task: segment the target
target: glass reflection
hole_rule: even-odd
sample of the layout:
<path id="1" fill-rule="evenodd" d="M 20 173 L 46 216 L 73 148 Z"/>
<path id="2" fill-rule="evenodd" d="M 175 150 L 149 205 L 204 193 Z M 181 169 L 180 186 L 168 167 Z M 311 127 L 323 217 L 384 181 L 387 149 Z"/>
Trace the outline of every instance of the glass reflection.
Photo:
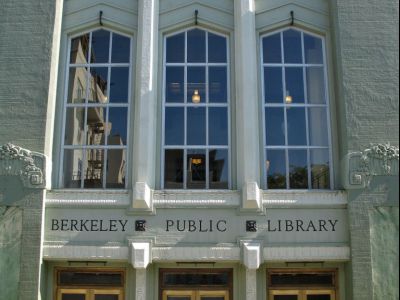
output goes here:
<path id="1" fill-rule="evenodd" d="M 187 145 L 206 145 L 206 124 L 205 107 L 188 107 L 187 110 Z"/>
<path id="2" fill-rule="evenodd" d="M 186 296 L 167 296 L 167 299 L 170 300 L 191 300 L 191 297 L 189 296 L 190 297 Z"/>
<path id="3" fill-rule="evenodd" d="M 169 63 L 183 63 L 185 60 L 185 33 L 181 33 L 167 38 L 166 41 L 166 62 Z"/>
<path id="4" fill-rule="evenodd" d="M 278 33 L 273 35 L 263 38 L 263 53 L 264 63 L 280 63 L 282 62 L 281 53 L 281 37 L 280 33 Z"/>
<path id="5" fill-rule="evenodd" d="M 187 189 L 202 189 L 206 188 L 206 150 L 198 150 L 189 149 L 187 152 Z"/>
<path id="6" fill-rule="evenodd" d="M 214 108 L 209 108 L 209 113 L 208 117 L 209 127 L 208 126 L 209 134 L 209 145 L 228 145 L 228 128 L 227 107 L 216 107 Z"/>
<path id="7" fill-rule="evenodd" d="M 286 189 L 286 163 L 285 150 L 267 150 L 266 156 L 267 158 L 266 162 L 267 184 L 269 189 Z"/>
<path id="8" fill-rule="evenodd" d="M 209 32 L 208 35 L 208 62 L 213 63 L 223 63 L 227 62 L 227 51 L 226 38 Z"/>
<path id="9" fill-rule="evenodd" d="M 74 37 L 71 41 L 70 58 L 70 63 L 73 64 L 83 64 L 87 63 L 88 59 L 89 43 L 89 34 L 85 34 L 75 38 Z"/>
<path id="10" fill-rule="evenodd" d="M 105 150 L 101 149 L 86 149 L 86 159 L 84 167 L 83 177 L 84 181 L 84 188 L 102 188 L 103 176 L 104 158 L 104 154 Z"/>
<path id="11" fill-rule="evenodd" d="M 306 108 L 300 107 L 292 107 L 287 109 L 287 119 L 288 141 L 288 145 L 307 145 L 306 132 L 305 109 Z"/>
<path id="12" fill-rule="evenodd" d="M 126 145 L 127 141 L 127 117 L 128 119 L 127 112 L 127 108 L 121 107 L 123 108 L 109 107 L 109 112 L 107 130 L 107 145 Z"/>
<path id="13" fill-rule="evenodd" d="M 184 151 L 181 149 L 166 149 L 165 152 L 164 180 L 164 188 L 169 189 L 183 189 L 183 155 Z"/>
<path id="14" fill-rule="evenodd" d="M 307 91 L 308 95 L 308 101 L 309 103 L 318 104 L 324 104 L 325 102 L 325 88 L 324 71 L 323 67 L 307 67 L 306 70 Z"/>
<path id="15" fill-rule="evenodd" d="M 63 165 L 63 186 L 66 188 L 81 188 L 81 181 L 83 169 L 83 152 L 80 148 L 79 150 L 66 149 L 64 150 Z"/>
<path id="16" fill-rule="evenodd" d="M 106 108 L 102 107 L 89 107 L 87 110 L 87 133 L 86 131 L 87 139 L 87 145 L 104 145 L 105 141 L 105 135 L 104 135 L 106 115 Z"/>
<path id="17" fill-rule="evenodd" d="M 301 189 L 308 189 L 308 178 L 307 155 L 307 150 L 289 150 L 289 182 L 290 188 Z"/>
<path id="18" fill-rule="evenodd" d="M 274 295 L 274 298 L 272 299 L 277 300 L 298 300 L 298 296 L 296 295 Z"/>
<path id="19" fill-rule="evenodd" d="M 97 30 L 92 33 L 92 41 L 91 45 L 92 49 L 91 54 L 91 63 L 107 63 L 109 60 L 109 50 L 110 36 L 110 32 L 105 30 Z"/>
<path id="20" fill-rule="evenodd" d="M 313 189 L 330 189 L 330 178 L 329 157 L 329 153 L 328 149 L 310 149 L 311 171 L 311 184 Z"/>
<path id="21" fill-rule="evenodd" d="M 227 102 L 227 71 L 226 67 L 209 67 L 209 102 L 214 103 L 222 103 Z"/>
<path id="22" fill-rule="evenodd" d="M 101 295 L 97 294 L 96 296 L 95 294 L 95 300 L 117 300 L 119 299 L 119 295 Z"/>
<path id="23" fill-rule="evenodd" d="M 200 95 L 200 103 L 204 103 L 206 99 L 205 97 L 206 83 L 205 71 L 205 67 L 188 67 L 187 70 L 187 101 L 190 102 L 192 101 L 192 96 L 194 93 L 196 89 Z"/>
<path id="24" fill-rule="evenodd" d="M 290 29 L 283 32 L 284 55 L 284 62 L 287 63 L 302 63 L 302 56 L 301 37 L 301 33 L 298 31 Z"/>
<path id="25" fill-rule="evenodd" d="M 229 167 L 228 158 L 228 149 L 214 149 L 209 151 L 209 179 L 210 183 L 209 189 L 228 189 L 228 165 Z"/>
<path id="26" fill-rule="evenodd" d="M 180 107 L 165 107 L 165 130 L 164 134 L 165 138 L 165 145 L 184 145 L 184 108 Z"/>
<path id="27" fill-rule="evenodd" d="M 311 146 L 328 146 L 328 139 L 327 118 L 326 107 L 313 107 L 308 109 L 309 127 L 309 140 Z"/>
<path id="28" fill-rule="evenodd" d="M 205 62 L 206 47 L 205 38 L 205 31 L 197 29 L 194 29 L 187 32 L 187 62 Z"/>
<path id="29" fill-rule="evenodd" d="M 111 62 L 114 63 L 128 63 L 130 60 L 130 39 L 127 37 L 125 37 L 115 33 L 113 33 L 112 36 L 112 49 Z"/>
<path id="30" fill-rule="evenodd" d="M 285 145 L 285 139 L 284 112 L 284 108 L 278 107 L 269 107 L 265 109 L 265 127 L 266 141 L 266 145 L 270 146 L 273 145 Z"/>
<path id="31" fill-rule="evenodd" d="M 86 298 L 85 294 L 62 294 L 62 300 L 85 300 Z"/>
<path id="32" fill-rule="evenodd" d="M 126 162 L 126 149 L 108 149 L 107 152 L 107 165 L 106 184 L 106 188 L 116 188 L 120 189 L 125 187 Z"/>
<path id="33" fill-rule="evenodd" d="M 282 103 L 283 99 L 283 95 L 282 72 L 282 68 L 280 67 L 265 67 L 264 70 L 264 80 L 265 102 L 268 103 Z"/>
<path id="34" fill-rule="evenodd" d="M 304 103 L 304 94 L 303 73 L 303 68 L 293 67 L 286 67 L 285 70 L 286 86 L 286 90 L 292 98 L 292 102 L 295 103 Z"/>
<path id="35" fill-rule="evenodd" d="M 88 98 L 88 102 L 91 103 L 107 103 L 108 101 L 107 93 L 108 73 L 108 68 L 106 67 L 91 67 L 90 72 L 90 85 Z"/>
<path id="36" fill-rule="evenodd" d="M 322 47 L 322 39 L 306 34 L 304 34 L 305 62 L 305 63 L 312 64 L 322 64 L 323 62 Z"/>
<path id="37" fill-rule="evenodd" d="M 85 101 L 86 96 L 87 78 L 87 68 L 85 67 L 72 67 L 69 69 L 68 90 L 67 103 L 84 103 Z"/>
<path id="38" fill-rule="evenodd" d="M 184 67 L 166 67 L 166 102 L 173 102 L 180 103 L 184 102 Z"/>
<path id="39" fill-rule="evenodd" d="M 205 296 L 207 297 L 202 296 L 201 299 L 202 300 L 225 300 L 225 297 L 217 296 Z"/>
<path id="40" fill-rule="evenodd" d="M 129 73 L 129 68 L 127 67 L 113 67 L 112 69 L 111 67 L 110 96 L 110 102 L 113 103 L 124 103 L 128 102 L 128 95 Z"/>
<path id="41" fill-rule="evenodd" d="M 85 112 L 84 108 L 67 108 L 65 128 L 64 145 L 83 145 L 85 142 L 84 128 Z"/>

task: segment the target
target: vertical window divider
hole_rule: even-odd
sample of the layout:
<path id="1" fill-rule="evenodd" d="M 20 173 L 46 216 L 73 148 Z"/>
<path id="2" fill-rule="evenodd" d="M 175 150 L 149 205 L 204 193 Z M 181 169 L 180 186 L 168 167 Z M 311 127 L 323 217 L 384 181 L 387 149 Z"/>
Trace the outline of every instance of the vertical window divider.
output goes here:
<path id="1" fill-rule="evenodd" d="M 210 149 L 209 136 L 209 103 L 209 69 L 208 48 L 208 33 L 206 30 L 205 35 L 205 68 L 205 102 L 206 134 L 206 146 L 207 146 L 205 150 L 206 154 L 205 171 L 206 185 L 206 189 L 209 189 L 210 184 L 209 179 L 209 153 Z"/>

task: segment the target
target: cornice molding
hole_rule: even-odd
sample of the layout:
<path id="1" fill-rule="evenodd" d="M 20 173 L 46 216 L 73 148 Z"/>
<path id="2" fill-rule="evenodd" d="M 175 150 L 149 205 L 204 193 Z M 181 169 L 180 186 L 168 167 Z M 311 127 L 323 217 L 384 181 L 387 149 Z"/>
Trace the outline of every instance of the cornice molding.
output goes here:
<path id="1" fill-rule="evenodd" d="M 44 174 L 45 166 L 45 155 L 25 149 L 10 143 L 8 143 L 0 147 L 0 175 L 5 176 L 18 176 L 20 179 L 24 187 L 29 188 L 45 188 L 45 178 Z"/>

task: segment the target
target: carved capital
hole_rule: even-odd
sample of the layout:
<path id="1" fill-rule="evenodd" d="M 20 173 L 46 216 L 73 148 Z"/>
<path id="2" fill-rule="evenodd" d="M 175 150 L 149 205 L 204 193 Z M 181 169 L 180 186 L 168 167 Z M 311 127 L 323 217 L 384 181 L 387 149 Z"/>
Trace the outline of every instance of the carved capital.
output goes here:
<path id="1" fill-rule="evenodd" d="M 371 144 L 371 146 L 361 152 L 354 152 L 347 155 L 345 170 L 346 172 L 346 180 L 345 184 L 346 188 L 350 189 L 365 188 L 369 186 L 373 176 L 397 176 L 399 173 L 399 147 L 392 146 L 388 143 L 386 144 Z"/>
<path id="2" fill-rule="evenodd" d="M 9 143 L 0 147 L 0 175 L 7 176 L 18 176 L 20 179 L 24 187 L 29 188 L 45 188 L 45 178 L 44 174 L 45 166 L 45 156 L 39 153 L 30 151 L 26 149 L 16 146 L 10 143 Z"/>

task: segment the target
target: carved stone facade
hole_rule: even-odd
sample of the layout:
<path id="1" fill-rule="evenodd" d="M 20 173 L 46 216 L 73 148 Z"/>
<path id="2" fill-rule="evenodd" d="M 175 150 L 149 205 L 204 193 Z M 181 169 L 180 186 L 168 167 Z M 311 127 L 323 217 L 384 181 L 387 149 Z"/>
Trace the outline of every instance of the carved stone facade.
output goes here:
<path id="1" fill-rule="evenodd" d="M 7 143 L 0 148 L 0 176 L 19 176 L 24 187 L 29 188 L 45 188 L 45 178 L 44 174 L 45 166 L 45 156 L 39 153 L 30 151 L 10 143 Z"/>

